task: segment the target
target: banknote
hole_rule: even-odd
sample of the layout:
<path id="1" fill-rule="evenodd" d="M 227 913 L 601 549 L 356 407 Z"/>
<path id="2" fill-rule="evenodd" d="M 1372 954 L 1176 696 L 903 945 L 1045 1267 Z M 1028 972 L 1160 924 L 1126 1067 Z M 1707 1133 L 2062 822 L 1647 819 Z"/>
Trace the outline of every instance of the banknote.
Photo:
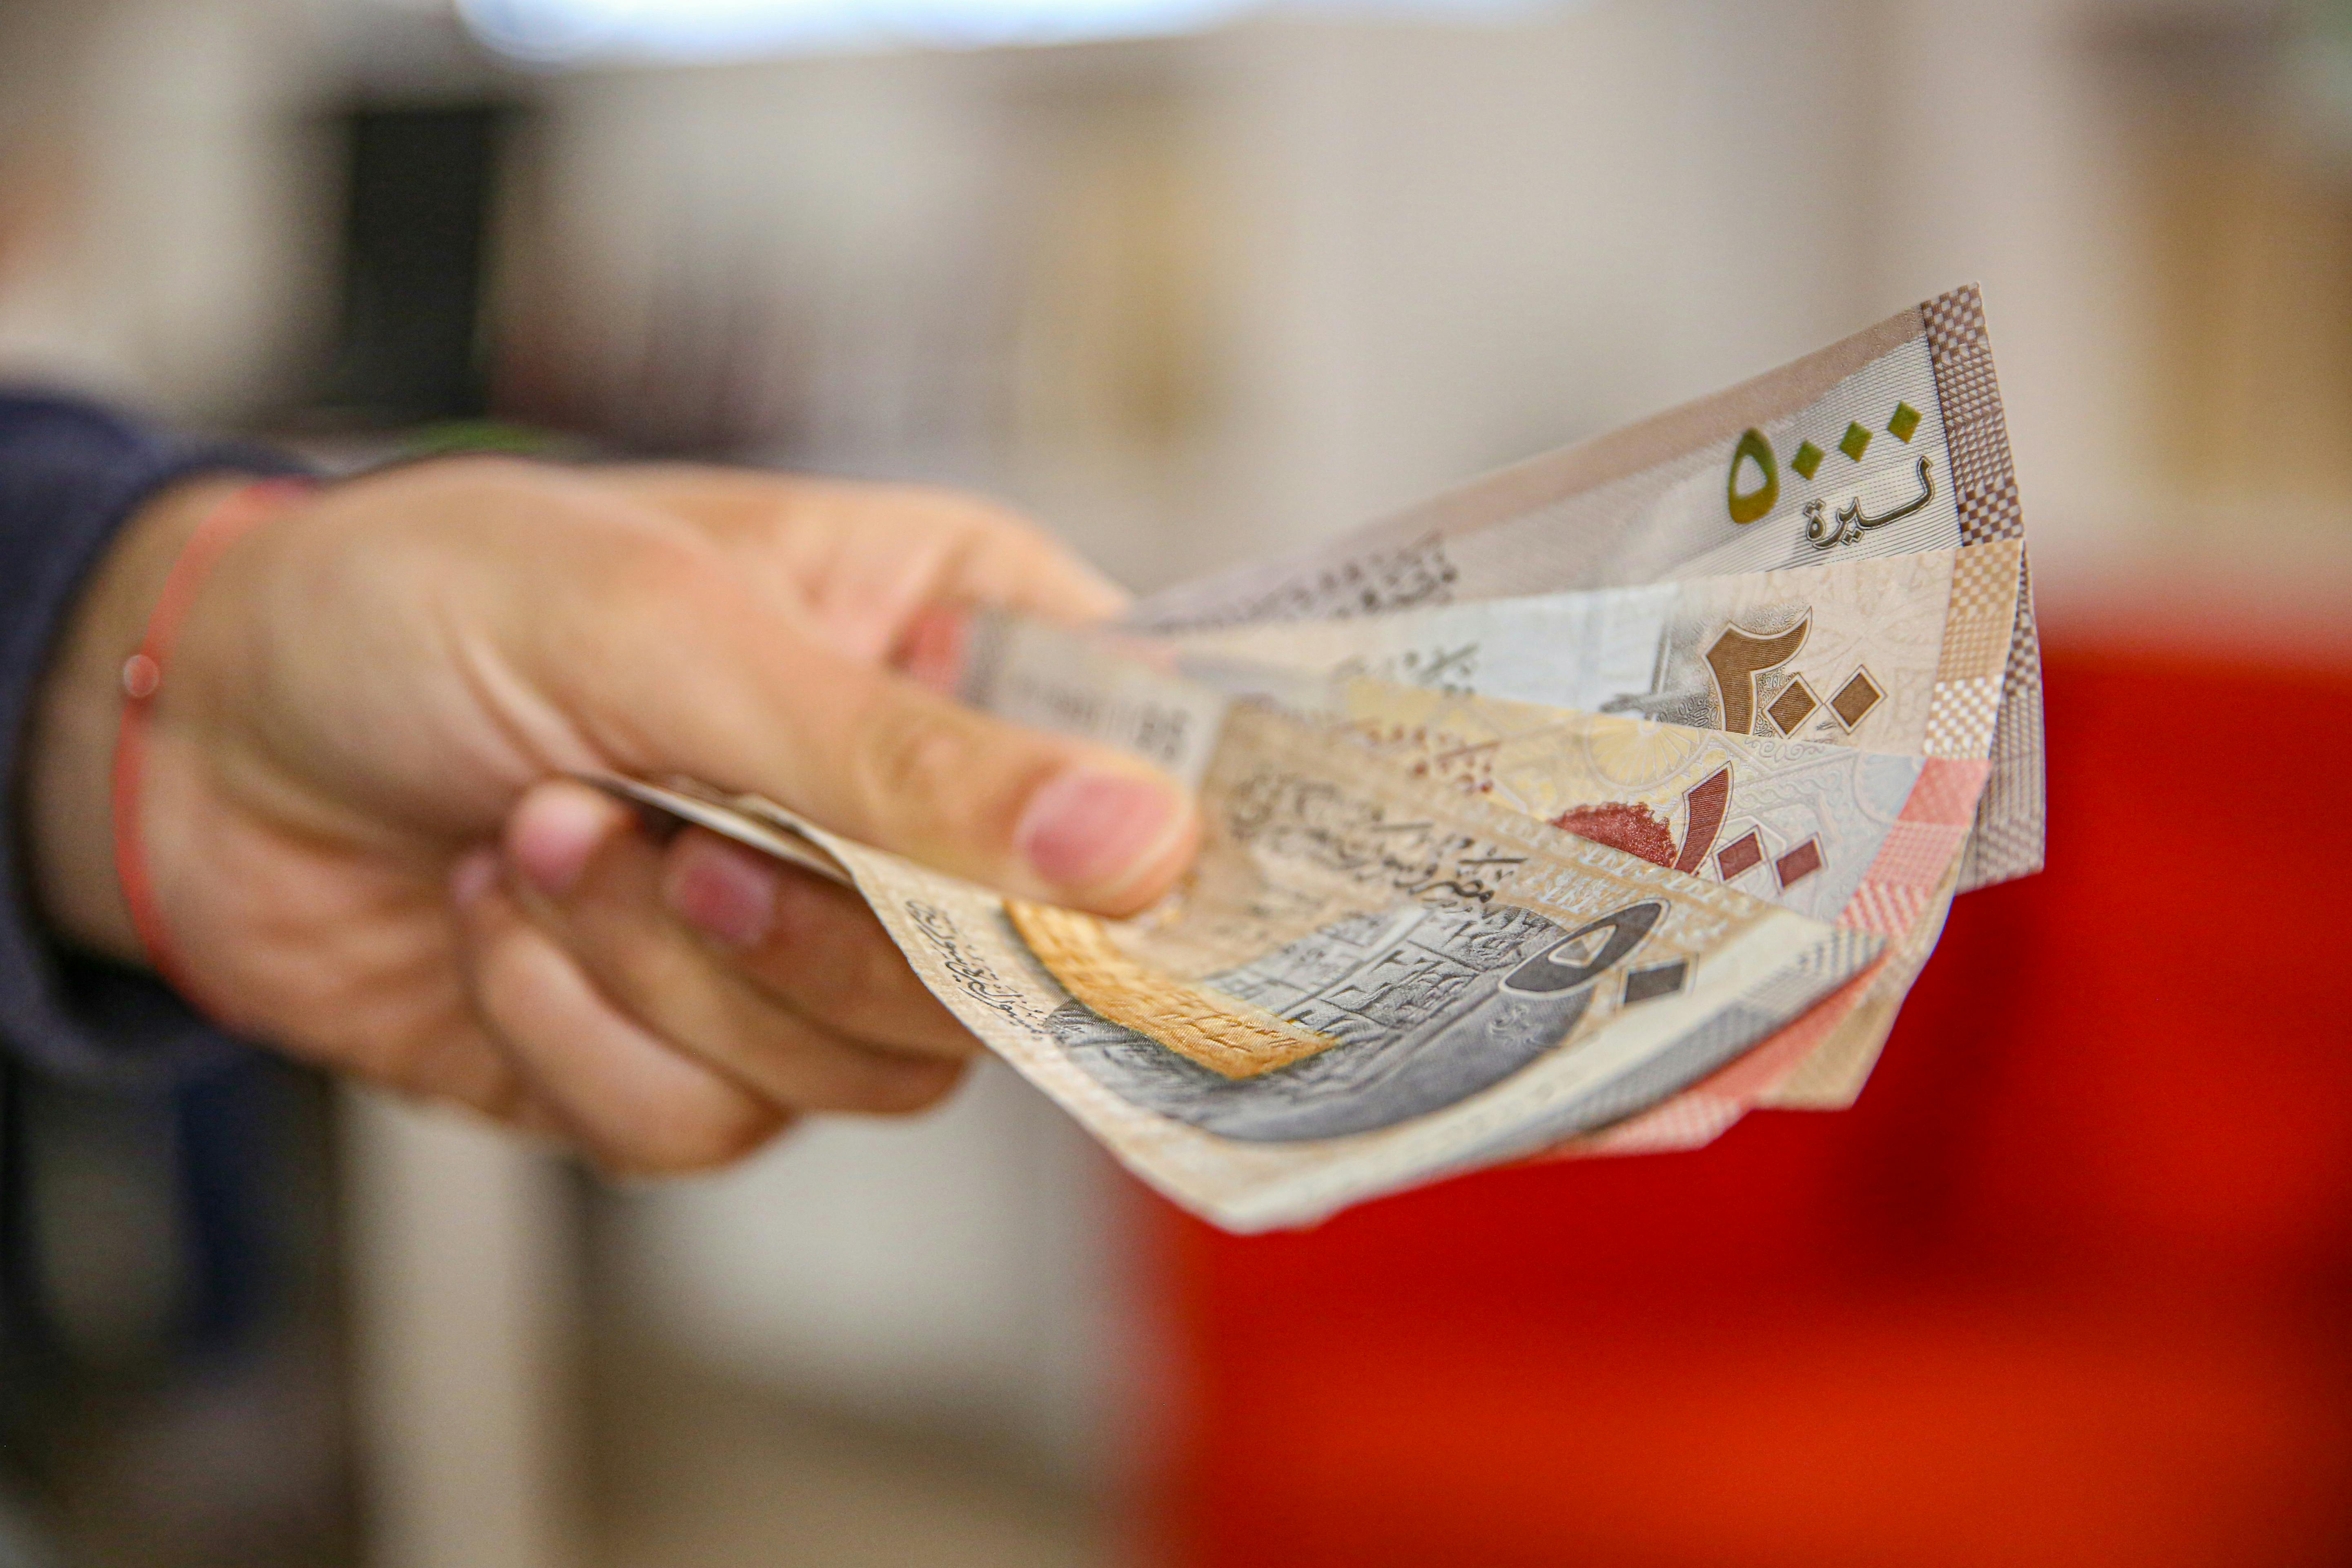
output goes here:
<path id="1" fill-rule="evenodd" d="M 1967 551 L 1943 550 L 1806 569 L 1457 604 L 1374 617 L 1263 623 L 1173 636 L 1174 668 L 1229 690 L 1249 684 L 1250 673 L 1273 665 L 1336 680 L 1357 676 L 1595 712 L 1633 712 L 1682 724 L 1875 751 L 1984 758 L 1991 743 L 2015 605 L 2021 546 L 2005 541 Z M 1283 681 L 1277 700 L 1299 701 L 1300 686 Z M 982 627 L 976 638 L 1018 637 L 1019 631 Z M 1011 647 L 991 653 L 1001 663 L 1020 658 Z"/>
<path id="2" fill-rule="evenodd" d="M 1752 1106 L 1827 1110 L 1853 1104 L 1885 1039 L 1902 1001 L 1931 953 L 1955 891 L 1957 859 L 1908 931 L 1864 971 L 1726 1068 L 1662 1102 L 1598 1132 L 1568 1140 L 1556 1152 L 1567 1155 L 1661 1152 L 1709 1142 Z M 684 778 L 659 786 L 603 774 L 591 780 L 667 821 L 707 826 L 799 868 L 853 888 L 856 881 L 837 859 L 802 835 L 794 818 L 756 796 L 729 796 Z M 1951 837 L 1960 837 L 1969 819 L 1966 798 L 1956 792 L 1938 801 L 1915 789 L 1906 801 L 1906 816 L 1915 823 L 1939 807 Z M 1452 745 L 1433 735 L 1415 739 L 1440 770 L 1450 765 Z M 1590 806 L 1570 815 L 1569 830 L 1591 829 L 1598 813 Z M 1878 880 L 1888 892 L 1902 897 L 1899 868 L 1890 864 Z M 1666 828 L 1676 845 L 1688 841 L 1688 818 Z"/>
<path id="3" fill-rule="evenodd" d="M 1416 776 L 1434 779 L 1660 865 L 1745 889 L 1797 911 L 1897 937 L 1923 912 L 1961 845 L 1989 765 L 1981 761 L 1877 753 L 1358 680 L 1345 687 L 1345 711 L 1374 747 Z"/>
<path id="4" fill-rule="evenodd" d="M 1649 1110 L 1595 1132 L 1564 1142 L 1552 1154 L 1565 1157 L 1661 1152 L 1697 1147 L 1710 1142 L 1754 1108 L 1837 1110 L 1853 1105 L 1894 1025 L 1899 1008 L 1934 949 L 1952 901 L 1959 868 L 1957 858 L 1909 931 L 1885 950 L 1868 973 L 1845 985 L 1750 1052 Z"/>
<path id="5" fill-rule="evenodd" d="M 1374 620 L 1254 626 L 1206 657 L 1175 656 L 1163 641 L 1113 637 L 1011 616 L 975 616 L 929 669 L 975 708 L 1139 752 L 1188 780 L 1196 777 L 1238 690 L 1346 721 L 1417 776 L 1449 783 L 1569 831 L 1888 940 L 1895 945 L 1874 975 L 1808 1012 L 1702 1097 L 1709 1114 L 1666 1104 L 1591 1149 L 1669 1147 L 1711 1139 L 1749 1105 L 1827 1106 L 1852 1102 L 1940 928 L 1986 775 L 1991 683 L 1998 679 L 2015 579 L 1998 549 L 1633 591 L 1649 598 L 1693 588 L 1690 647 L 1704 647 L 1765 605 L 1794 626 L 1822 620 L 1841 655 L 1881 628 L 1868 653 L 1917 700 L 1889 736 L 1912 748 L 1906 754 L 1788 737 L 1776 723 L 1760 734 L 1514 702 L 1446 686 L 1407 687 L 1351 675 L 1355 668 L 1411 659 L 1423 675 L 1443 662 L 1450 679 L 1553 690 L 1571 688 L 1590 658 L 1607 665 L 1612 627 L 1633 625 L 1655 670 L 1668 665 L 1670 607 L 1622 605 L 1625 591 L 1565 596 L 1567 615 L 1536 614 L 1496 640 L 1484 616 L 1538 607 L 1533 600 L 1467 605 L 1420 615 L 1454 623 L 1434 644 L 1412 632 L 1415 613 Z M 1304 672 L 1242 663 L 1233 653 L 1299 653 L 1266 639 L 1318 638 Z M 1190 679 L 1205 670 L 1224 690 Z"/>
<path id="6" fill-rule="evenodd" d="M 1301 555 L 1176 587 L 1141 602 L 1128 619 L 1138 629 L 1170 632 L 1255 621 L 1337 618 L 1526 595 L 1790 569 L 1813 563 L 2022 541 L 2022 518 L 1979 294 L 1973 286 L 1945 294 L 1783 369 L 1611 435 L 1532 459 Z M 2030 873 L 2042 863 L 2043 805 L 2040 658 L 2028 571 L 2021 556 L 1990 754 L 1991 769 L 1959 884 L 1964 889 Z"/>
<path id="7" fill-rule="evenodd" d="M 995 715 L 1124 748 L 1195 783 L 1240 700 L 1266 698 L 1296 713 L 1340 720 L 1415 777 L 1451 784 L 1558 826 L 1685 872 L 1743 887 L 1802 913 L 1897 934 L 1959 850 L 1987 769 L 1989 723 L 1930 725 L 1931 694 L 1952 662 L 1942 638 L 1948 570 L 1953 552 L 1866 565 L 1870 576 L 1910 582 L 1937 613 L 1916 625 L 1906 604 L 1870 597 L 1836 605 L 1769 588 L 1756 597 L 1798 626 L 1834 607 L 1852 620 L 1824 638 L 1842 668 L 1858 642 L 1894 678 L 1852 717 L 1836 716 L 1824 735 L 1810 723 L 1738 730 L 1581 710 L 1487 695 L 1486 685 L 1574 688 L 1579 647 L 1568 638 L 1564 669 L 1537 668 L 1524 682 L 1466 657 L 1450 667 L 1476 686 L 1407 686 L 1355 673 L 1368 660 L 1337 656 L 1305 673 L 1220 659 L 1205 667 L 1220 687 L 1196 679 L 1203 666 L 1153 645 L 1007 615 L 975 618 L 953 691 L 970 705 Z M 1331 638 L 1318 653 L 1339 656 L 1360 627 L 1402 626 L 1412 616 L 1375 623 L 1307 623 L 1247 630 L 1251 639 Z M 1496 605 L 1472 605 L 1440 613 L 1466 622 L 1447 657 L 1480 647 L 1478 620 Z M 1899 898 L 1872 868 L 1900 823 Z M 1980 618 L 1993 630 L 1992 677 L 2009 613 L 2006 597 L 1989 601 Z M 1530 656 L 1544 652 L 1549 620 L 1528 626 Z M 1719 580 L 1729 590 L 1781 574 Z M 1719 700 L 1708 696 L 1699 716 L 1720 719 Z M 1858 731 L 1879 738 L 1885 748 L 1851 744 Z M 1696 624 L 1710 634 L 1722 619 L 1712 614 Z M 1799 674 L 1778 695 L 1803 691 Z M 1996 591 L 2014 581 L 1993 574 Z"/>
<path id="8" fill-rule="evenodd" d="M 1121 922 L 1005 898 L 827 833 L 770 804 L 704 790 L 600 780 L 633 800 L 770 849 L 783 837 L 838 868 L 859 888 L 918 974 L 979 1037 L 1066 1108 L 1138 1175 L 1192 1210 L 1236 1230 L 1307 1223 L 1366 1196 L 1543 1149 L 1633 1115 L 1734 1059 L 1869 969 L 1885 944 L 1878 935 L 1834 925 L 1558 828 L 1389 762 L 1358 738 L 1244 702 L 1225 710 L 1200 783 L 1205 847 L 1181 889 L 1147 914 Z"/>
<path id="9" fill-rule="evenodd" d="M 1707 1115 L 1694 1119 L 1692 1105 L 1664 1105 L 1579 1151 L 1705 1142 L 1751 1106 L 1828 1108 L 1852 1103 L 1940 930 L 1988 763 L 1981 760 L 1880 754 L 1357 680 L 1344 688 L 1345 712 L 1382 750 L 1416 771 L 1636 855 L 1741 887 L 1783 906 L 1887 937 L 1890 945 L 1865 981 L 1842 989 L 1732 1066 L 1678 1098 L 1706 1101 Z"/>
<path id="10" fill-rule="evenodd" d="M 1895 942 L 1869 983 L 1845 988 L 1771 1037 L 1727 1079 L 1577 1151 L 1650 1150 L 1706 1142 L 1751 1105 L 1828 1107 L 1853 1101 L 1943 922 L 1986 774 L 1985 739 L 2014 582 L 1999 551 L 1944 552 L 1843 569 L 1844 602 L 1823 593 L 1821 571 L 1726 579 L 1721 591 L 1742 613 L 1776 604 L 1797 624 L 1821 606 L 1854 627 L 1917 621 L 1909 601 L 1940 607 L 1932 651 L 1906 656 L 1909 686 L 1939 693 L 1927 749 L 1960 754 L 1904 754 L 1501 700 L 1448 687 L 1404 687 L 1350 675 L 1356 656 L 1307 670 L 1279 670 L 1218 656 L 1180 656 L 1162 639 L 1120 638 L 1015 616 L 971 616 L 932 647 L 923 674 L 980 710 L 1142 753 L 1189 782 L 1198 776 L 1238 693 L 1346 721 L 1419 778 L 1438 778 L 1554 826 Z M 1463 618 L 1467 637 L 1440 644 L 1452 673 L 1512 684 L 1512 656 L 1495 667 L 1460 655 L 1484 646 L 1478 616 L 1529 602 L 1496 602 L 1433 612 Z M 1544 665 L 1549 618 L 1538 618 L 1527 638 L 1527 684 L 1558 689 L 1593 644 L 1563 639 L 1565 676 Z M 1412 622 L 1404 616 L 1248 628 L 1250 634 L 1345 638 Z M 1626 621 L 1609 591 L 1574 595 L 1568 628 Z M 1790 601 L 1784 587 L 1738 595 L 1775 576 L 1799 578 L 1817 593 Z M 1716 636 L 1720 616 L 1710 616 L 1695 647 Z M 1973 731 L 1949 715 L 1973 710 L 1982 721 Z M 1980 703 L 1947 705 L 1951 692 L 1975 693 Z M 1712 589 L 1693 601 L 1723 608 Z M 1855 573 L 1873 591 L 1853 595 Z M 1223 689 L 1192 679 L 1206 671 Z M 1406 638 L 1406 655 L 1431 645 Z"/>

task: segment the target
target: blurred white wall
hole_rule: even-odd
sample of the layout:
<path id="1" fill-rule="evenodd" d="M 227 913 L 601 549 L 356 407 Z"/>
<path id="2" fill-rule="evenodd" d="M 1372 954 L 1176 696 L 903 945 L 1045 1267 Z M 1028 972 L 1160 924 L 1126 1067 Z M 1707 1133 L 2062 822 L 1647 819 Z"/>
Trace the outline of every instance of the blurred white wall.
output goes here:
<path id="1" fill-rule="evenodd" d="M 324 308 L 324 262 L 333 226 L 331 183 L 303 122 L 336 79 L 327 25 L 332 0 L 93 0 L 28 14 L 15 69 L 39 79 L 14 86 L 14 98 L 29 108 L 0 153 L 0 223 L 7 223 L 5 285 L 0 285 L 0 374 L 63 383 L 131 400 L 184 421 L 233 420 L 290 390 Z"/>

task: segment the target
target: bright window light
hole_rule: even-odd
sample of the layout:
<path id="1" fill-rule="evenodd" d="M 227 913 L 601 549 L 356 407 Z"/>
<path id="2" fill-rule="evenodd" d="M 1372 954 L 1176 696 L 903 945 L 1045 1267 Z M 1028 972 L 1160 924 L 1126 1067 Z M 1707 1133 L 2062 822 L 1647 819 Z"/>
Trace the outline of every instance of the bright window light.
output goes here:
<path id="1" fill-rule="evenodd" d="M 1269 9 L 1283 0 L 457 0 L 468 27 L 489 47 L 510 57 L 547 65 L 614 58 L 704 61 L 776 54 L 873 49 L 901 46 L 971 47 L 1171 35 L 1203 29 L 1246 13 Z M 1498 17 L 1545 8 L 1544 0 L 1295 0 L 1283 8 L 1328 14 Z"/>

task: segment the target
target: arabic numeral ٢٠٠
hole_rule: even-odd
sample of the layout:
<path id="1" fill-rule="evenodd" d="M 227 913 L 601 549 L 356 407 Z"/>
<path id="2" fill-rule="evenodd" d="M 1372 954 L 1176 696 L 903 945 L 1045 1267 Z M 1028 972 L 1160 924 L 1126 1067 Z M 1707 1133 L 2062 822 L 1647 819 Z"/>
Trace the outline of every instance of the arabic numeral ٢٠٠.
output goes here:
<path id="1" fill-rule="evenodd" d="M 1708 647 L 1704 657 L 1714 679 L 1722 712 L 1722 728 L 1736 733 L 1752 733 L 1755 714 L 1758 678 L 1792 660 L 1806 640 L 1812 622 L 1810 611 L 1796 625 L 1780 633 L 1762 637 L 1730 626 Z"/>

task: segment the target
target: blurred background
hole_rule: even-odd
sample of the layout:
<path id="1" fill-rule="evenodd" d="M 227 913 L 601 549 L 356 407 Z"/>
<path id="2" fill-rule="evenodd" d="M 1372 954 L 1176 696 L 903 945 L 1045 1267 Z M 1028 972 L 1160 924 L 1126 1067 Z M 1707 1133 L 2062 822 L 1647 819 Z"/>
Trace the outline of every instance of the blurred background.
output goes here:
<path id="1" fill-rule="evenodd" d="M 1984 283 L 2029 518 L 2050 661 L 2051 871 L 1968 899 L 1855 1110 L 1757 1115 L 1705 1152 L 1492 1172 L 1273 1238 L 1222 1237 L 1140 1193 L 1009 1072 L 983 1071 L 947 1110 L 910 1125 L 824 1124 L 719 1179 L 618 1189 L 473 1131 L 256 1063 L 148 1099 L 8 1081 L 0 1139 L 22 1200 L 0 1219 L 0 1563 L 521 1568 L 895 1565 L 2341 1563 L 2352 1551 L 2352 5 L 2221 0 L 0 0 L 0 376 L 86 389 L 187 426 L 293 444 L 330 467 L 467 446 L 712 458 L 976 486 L 1016 501 L 1139 590 L 1304 541 L 1769 367 L 1967 279 Z"/>

